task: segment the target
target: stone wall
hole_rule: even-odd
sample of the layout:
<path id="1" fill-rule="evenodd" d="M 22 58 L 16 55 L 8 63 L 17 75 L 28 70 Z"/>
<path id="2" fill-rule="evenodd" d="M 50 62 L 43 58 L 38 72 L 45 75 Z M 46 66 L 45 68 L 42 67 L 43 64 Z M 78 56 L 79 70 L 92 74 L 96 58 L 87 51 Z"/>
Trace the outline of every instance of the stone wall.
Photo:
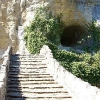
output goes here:
<path id="1" fill-rule="evenodd" d="M 25 46 L 24 35 L 24 31 L 23 26 L 19 26 L 18 29 L 18 35 L 19 47 L 17 53 L 18 54 L 25 55 L 23 54 L 27 55 L 25 54 L 30 54 L 26 47 Z"/>
<path id="2" fill-rule="evenodd" d="M 9 62 L 11 51 L 11 47 L 9 46 L 7 50 L 5 52 L 3 56 L 3 60 L 4 58 L 3 63 L 0 67 L 0 100 L 5 100 L 6 88 L 6 81 L 7 73 L 9 69 Z"/>
<path id="3" fill-rule="evenodd" d="M 98 87 L 92 86 L 88 83 L 83 81 L 75 76 L 69 72 L 57 62 L 58 61 L 54 59 L 51 51 L 48 47 L 48 46 L 45 45 L 41 48 L 40 53 L 40 54 L 45 56 L 47 60 L 46 63 L 47 61 L 48 70 L 47 68 L 48 73 L 52 74 L 53 75 L 55 80 L 59 82 L 70 94 L 73 98 L 73 100 L 100 100 L 100 89 L 96 88 Z"/>

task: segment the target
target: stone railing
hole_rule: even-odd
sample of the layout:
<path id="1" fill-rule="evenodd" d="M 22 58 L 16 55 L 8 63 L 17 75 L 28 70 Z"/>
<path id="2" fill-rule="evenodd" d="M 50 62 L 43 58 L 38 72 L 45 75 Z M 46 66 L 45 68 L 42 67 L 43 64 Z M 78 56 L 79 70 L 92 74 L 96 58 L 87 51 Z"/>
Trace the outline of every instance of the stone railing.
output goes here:
<path id="1" fill-rule="evenodd" d="M 88 83 L 83 81 L 75 76 L 69 72 L 57 62 L 58 61 L 54 59 L 52 54 L 51 51 L 48 46 L 45 45 L 41 48 L 40 53 L 40 54 L 45 56 L 47 60 L 46 63 L 47 61 L 47 67 L 48 65 L 47 71 L 54 76 L 54 79 L 60 83 L 70 94 L 73 98 L 73 100 L 100 100 L 100 89 L 99 89 L 96 87 L 92 86 Z"/>
<path id="2" fill-rule="evenodd" d="M 9 69 L 9 63 L 11 62 L 9 62 L 11 51 L 11 46 L 9 46 L 7 50 L 5 52 L 3 56 L 3 60 L 4 58 L 3 63 L 0 67 L 0 100 L 5 100 L 6 88 L 6 79 L 7 73 Z"/>

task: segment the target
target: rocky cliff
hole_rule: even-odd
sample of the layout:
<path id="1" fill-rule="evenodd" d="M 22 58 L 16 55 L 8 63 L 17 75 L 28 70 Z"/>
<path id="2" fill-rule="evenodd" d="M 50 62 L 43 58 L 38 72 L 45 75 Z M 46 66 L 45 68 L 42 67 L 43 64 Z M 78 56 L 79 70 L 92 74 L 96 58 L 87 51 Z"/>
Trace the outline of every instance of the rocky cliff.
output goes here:
<path id="1" fill-rule="evenodd" d="M 20 7 L 19 3 L 20 5 L 20 0 L 0 0 L 0 50 L 4 50 L 7 49 L 8 45 L 16 46 L 15 47 L 16 49 L 17 43 L 17 30 L 19 22 L 20 17 L 19 19 L 20 13 Z"/>
<path id="2" fill-rule="evenodd" d="M 72 1 L 74 0 L 0 0 L 0 54 L 4 54 L 2 53 L 7 49 L 8 45 L 12 45 L 13 51 L 13 53 L 17 53 L 16 52 L 19 48 L 18 33 L 18 26 L 24 26 L 29 25 L 30 22 L 34 17 L 36 9 L 41 6 L 45 6 L 49 9 L 48 10 L 52 11 L 53 15 L 56 15 L 62 13 L 62 19 L 66 24 L 68 26 L 76 24 L 80 25 L 85 21 L 89 20 L 93 17 L 91 17 L 91 13 L 90 11 L 90 14 L 85 14 L 83 15 L 87 15 L 85 16 L 90 15 L 90 16 L 86 17 L 86 18 L 82 15 L 81 10 L 77 9 L 78 8 L 75 2 Z M 89 12 L 88 8 L 86 11 Z"/>

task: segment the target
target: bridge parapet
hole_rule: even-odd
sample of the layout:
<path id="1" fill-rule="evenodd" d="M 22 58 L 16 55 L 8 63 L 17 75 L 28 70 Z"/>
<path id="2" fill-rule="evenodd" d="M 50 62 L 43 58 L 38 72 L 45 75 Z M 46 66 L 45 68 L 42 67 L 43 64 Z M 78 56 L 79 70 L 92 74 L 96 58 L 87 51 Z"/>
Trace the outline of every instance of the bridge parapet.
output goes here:
<path id="1" fill-rule="evenodd" d="M 40 54 L 45 56 L 47 60 L 46 62 L 47 62 L 48 69 L 47 67 L 48 74 L 49 73 L 54 76 L 54 79 L 60 83 L 67 91 L 68 89 L 68 91 L 73 98 L 75 100 L 100 100 L 100 89 L 94 86 L 91 86 L 88 82 L 84 82 L 84 81 L 78 78 L 69 72 L 62 66 L 58 63 L 60 62 L 57 62 L 57 60 L 53 58 L 53 53 L 52 55 L 51 51 L 48 46 L 46 46 L 46 45 L 42 47 L 40 51 Z"/>
<path id="2" fill-rule="evenodd" d="M 11 53 L 11 46 L 9 46 L 7 50 L 5 52 L 3 56 L 3 60 L 4 58 L 3 63 L 0 67 L 0 100 L 5 100 L 6 86 L 6 77 L 9 70 L 10 57 Z"/>

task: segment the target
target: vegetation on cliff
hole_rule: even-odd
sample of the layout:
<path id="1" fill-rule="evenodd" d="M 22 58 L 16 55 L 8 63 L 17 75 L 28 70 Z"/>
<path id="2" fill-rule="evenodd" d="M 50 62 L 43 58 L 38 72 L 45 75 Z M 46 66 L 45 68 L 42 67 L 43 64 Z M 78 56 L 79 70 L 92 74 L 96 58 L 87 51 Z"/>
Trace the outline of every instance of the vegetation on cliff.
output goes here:
<path id="1" fill-rule="evenodd" d="M 97 29 L 95 25 L 93 23 L 91 26 L 91 24 L 87 26 L 88 30 L 90 33 L 93 40 L 94 41 L 95 41 L 91 47 L 91 49 L 94 51 L 91 53 L 87 52 L 79 54 L 80 53 L 75 53 L 72 51 L 68 52 L 70 51 L 60 50 L 58 47 L 58 46 L 60 43 L 61 34 L 63 30 L 65 27 L 65 25 L 63 21 L 61 21 L 61 16 L 54 16 L 49 12 L 45 11 L 44 8 L 42 8 L 38 10 L 35 16 L 35 18 L 30 25 L 30 26 L 25 28 L 25 34 L 24 39 L 26 43 L 26 46 L 31 54 L 39 53 L 39 52 L 41 48 L 44 44 L 47 44 L 52 51 L 54 58 L 58 60 L 62 66 L 63 66 L 69 71 L 78 77 L 88 82 L 93 85 L 99 86 L 100 84 L 100 55 L 99 46 L 97 49 L 97 45 L 98 47 L 100 40 L 99 42 L 100 36 L 100 31 L 97 31 Z M 96 39 L 97 37 L 98 39 L 98 40 Z"/>

